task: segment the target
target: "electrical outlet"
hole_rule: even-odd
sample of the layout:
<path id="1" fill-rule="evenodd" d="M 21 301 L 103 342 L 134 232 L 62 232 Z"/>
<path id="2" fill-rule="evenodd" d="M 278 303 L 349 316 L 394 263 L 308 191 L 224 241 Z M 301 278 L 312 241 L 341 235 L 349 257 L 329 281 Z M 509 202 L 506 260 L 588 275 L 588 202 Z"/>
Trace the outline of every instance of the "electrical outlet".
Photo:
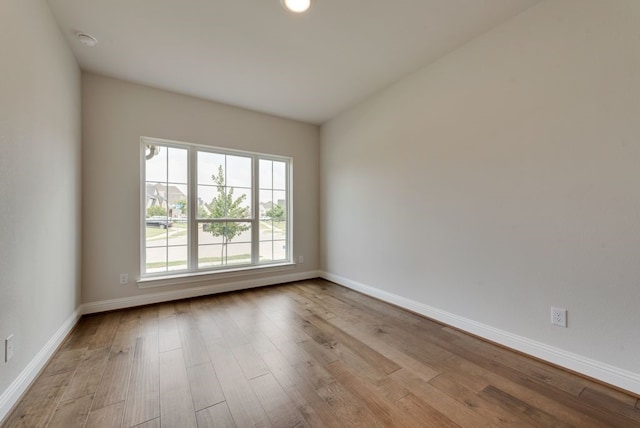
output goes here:
<path id="1" fill-rule="evenodd" d="M 123 285 L 128 284 L 129 280 L 128 279 L 128 274 L 126 273 L 121 273 L 120 276 L 120 284 Z"/>
<path id="2" fill-rule="evenodd" d="M 567 310 L 565 309 L 552 307 L 551 310 L 551 323 L 558 326 L 563 327 L 567 327 Z"/>
<path id="3" fill-rule="evenodd" d="M 298 259 L 298 263 L 300 264 L 304 264 L 304 256 L 299 256 Z"/>
<path id="4" fill-rule="evenodd" d="M 5 343 L 5 362 L 8 362 L 13 357 L 14 351 L 14 336 L 12 333 L 10 336 L 6 338 Z"/>

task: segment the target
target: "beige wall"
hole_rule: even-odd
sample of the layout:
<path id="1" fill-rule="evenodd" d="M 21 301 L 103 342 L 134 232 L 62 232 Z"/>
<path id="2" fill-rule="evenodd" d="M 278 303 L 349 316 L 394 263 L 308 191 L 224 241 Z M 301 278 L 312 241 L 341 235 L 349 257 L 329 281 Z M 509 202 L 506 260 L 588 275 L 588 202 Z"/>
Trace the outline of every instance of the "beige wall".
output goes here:
<path id="1" fill-rule="evenodd" d="M 113 79 L 87 73 L 83 73 L 83 300 L 86 304 L 117 299 L 129 299 L 152 293 L 172 293 L 192 287 L 201 287 L 203 283 L 147 289 L 141 289 L 134 283 L 140 274 L 140 239 L 139 235 L 140 197 L 140 137 L 145 136 L 287 156 L 293 157 L 294 256 L 304 256 L 305 263 L 297 266 L 291 273 L 315 272 L 318 267 L 318 181 L 318 127 Z M 270 277 L 274 273 L 207 282 L 214 285 Z M 126 285 L 119 285 L 119 273 L 128 273 L 132 281 Z"/>
<path id="2" fill-rule="evenodd" d="M 38 0 L 1 0 L 0 5 L 0 338 L 0 397 L 56 332 L 72 316 L 80 301 L 80 72 L 45 2 Z M 4 363 L 4 338 L 14 333 L 15 355 L 11 361 Z M 0 400 L 0 420 L 4 409 Z"/>
<path id="3" fill-rule="evenodd" d="M 640 26 L 640 2 L 633 0 L 548 0 L 331 120 L 321 128 L 321 249 L 324 271 L 423 304 L 472 321 L 640 374 L 640 309 Z M 569 309 L 569 329 L 549 325 L 551 305 Z"/>

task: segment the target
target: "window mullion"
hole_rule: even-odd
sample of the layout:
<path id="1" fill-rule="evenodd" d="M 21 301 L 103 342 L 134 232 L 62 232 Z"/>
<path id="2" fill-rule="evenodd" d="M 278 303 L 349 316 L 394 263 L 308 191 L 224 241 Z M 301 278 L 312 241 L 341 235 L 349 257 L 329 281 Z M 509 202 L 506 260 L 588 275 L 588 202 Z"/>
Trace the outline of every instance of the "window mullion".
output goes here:
<path id="1" fill-rule="evenodd" d="M 259 212 L 260 214 L 259 205 L 259 160 L 258 156 L 252 156 L 252 219 L 253 217 L 252 226 L 252 235 L 251 244 L 252 264 L 255 265 L 259 263 L 259 235 L 260 223 Z"/>
<path id="2" fill-rule="evenodd" d="M 193 271 L 197 270 L 198 258 L 198 222 L 196 221 L 198 208 L 197 203 L 197 149 L 190 147 L 188 153 L 188 219 L 187 217 L 188 223 L 188 270 Z"/>

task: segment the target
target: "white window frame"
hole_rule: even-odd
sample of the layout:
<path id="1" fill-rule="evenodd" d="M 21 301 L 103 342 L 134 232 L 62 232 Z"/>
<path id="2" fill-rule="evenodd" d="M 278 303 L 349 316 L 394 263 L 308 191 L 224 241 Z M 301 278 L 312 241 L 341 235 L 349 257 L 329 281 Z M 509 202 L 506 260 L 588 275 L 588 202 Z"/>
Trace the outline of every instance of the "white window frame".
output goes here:
<path id="1" fill-rule="evenodd" d="M 146 281 L 167 280 L 174 278 L 197 277 L 209 274 L 224 277 L 233 276 L 262 268 L 275 268 L 293 265 L 293 192 L 292 183 L 293 159 L 289 157 L 204 145 L 195 144 L 151 137 L 141 137 L 140 142 L 140 273 L 139 286 Z M 197 186 L 197 152 L 206 152 L 227 155 L 237 155 L 251 158 L 252 179 L 251 184 L 251 219 L 227 219 L 231 221 L 245 221 L 251 225 L 251 263 L 198 268 L 198 227 L 204 223 L 222 221 L 226 219 L 198 219 Z M 188 221 L 187 244 L 188 250 L 187 269 L 146 273 L 146 215 L 147 211 L 146 188 L 146 168 L 145 149 L 147 145 L 156 145 L 187 150 L 187 170 L 188 178 L 187 189 Z M 259 168 L 260 160 L 284 162 L 286 166 L 286 260 L 259 262 L 260 201 Z"/>

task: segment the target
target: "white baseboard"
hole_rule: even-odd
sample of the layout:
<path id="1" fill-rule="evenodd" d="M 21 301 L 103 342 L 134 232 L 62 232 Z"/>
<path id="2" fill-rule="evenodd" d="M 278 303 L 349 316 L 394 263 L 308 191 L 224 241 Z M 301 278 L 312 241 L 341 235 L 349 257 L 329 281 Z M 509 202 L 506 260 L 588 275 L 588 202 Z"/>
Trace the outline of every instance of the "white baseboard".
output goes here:
<path id="1" fill-rule="evenodd" d="M 321 276 L 317 270 L 297 273 L 280 275 L 268 277 L 237 281 L 231 280 L 213 285 L 208 285 L 197 287 L 191 287 L 178 290 L 167 291 L 122 298 L 92 302 L 82 304 L 80 310 L 82 314 L 89 314 L 127 308 L 182 299 L 207 295 L 212 294 L 246 289 L 271 285 L 315 278 Z"/>
<path id="2" fill-rule="evenodd" d="M 474 321 L 430 306 L 398 295 L 394 294 L 327 272 L 320 272 L 321 277 L 346 287 L 425 316 L 493 342 L 535 357 L 606 383 L 638 395 L 640 391 L 640 374 L 632 372 L 548 345 L 525 337 L 520 336 Z"/>
<path id="3" fill-rule="evenodd" d="M 19 375 L 0 396 L 0 424 L 48 362 L 56 350 L 76 324 L 82 314 L 76 309 L 64 322 L 53 335 L 44 346 Z"/>

